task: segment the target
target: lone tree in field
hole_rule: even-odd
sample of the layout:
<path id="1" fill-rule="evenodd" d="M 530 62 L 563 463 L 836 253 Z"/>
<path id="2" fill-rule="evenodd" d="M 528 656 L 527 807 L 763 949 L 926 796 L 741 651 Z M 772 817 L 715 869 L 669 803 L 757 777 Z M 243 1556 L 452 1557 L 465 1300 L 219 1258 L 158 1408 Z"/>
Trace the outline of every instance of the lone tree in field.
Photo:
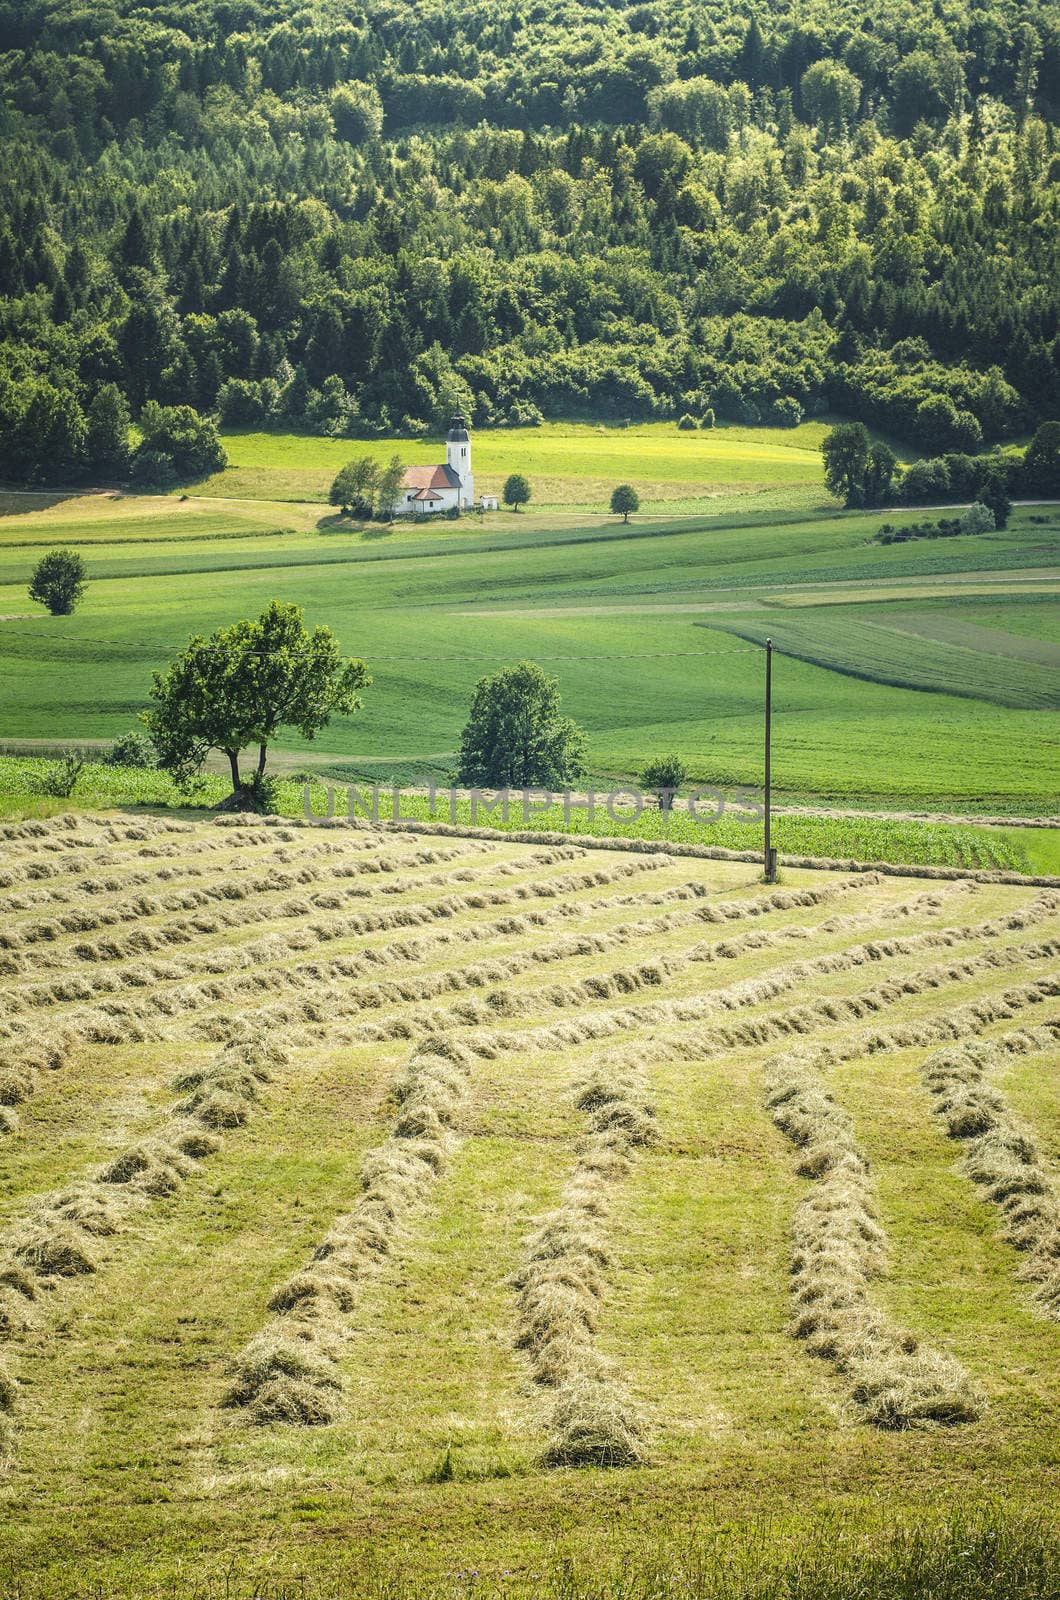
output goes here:
<path id="1" fill-rule="evenodd" d="M 372 515 L 375 493 L 379 478 L 379 465 L 371 456 L 363 456 L 347 463 L 336 476 L 329 492 L 329 504 L 340 507 L 342 515 L 355 515 L 368 518 Z"/>
<path id="2" fill-rule="evenodd" d="M 616 487 L 612 492 L 610 506 L 612 513 L 622 515 L 624 522 L 628 523 L 630 514 L 635 512 L 639 509 L 640 503 L 638 492 L 630 485 L 624 484 Z"/>
<path id="3" fill-rule="evenodd" d="M 517 513 L 520 507 L 530 501 L 531 491 L 528 481 L 524 475 L 517 473 L 513 473 L 506 480 L 502 493 L 504 503 L 512 506 Z"/>
<path id="4" fill-rule="evenodd" d="M 86 569 L 82 557 L 75 550 L 59 549 L 47 554 L 40 560 L 33 574 L 29 587 L 29 594 L 32 599 L 45 605 L 52 615 L 70 615 L 84 594 L 86 583 Z"/>
<path id="5" fill-rule="evenodd" d="M 571 720 L 560 715 L 559 685 L 534 662 L 524 661 L 477 682 L 469 717 L 462 734 L 458 780 L 462 785 L 498 788 L 561 787 L 584 773 L 585 734 Z"/>
<path id="6" fill-rule="evenodd" d="M 687 777 L 687 767 L 678 755 L 671 755 L 657 758 L 649 763 L 640 774 L 640 781 L 644 787 L 653 791 L 656 795 L 661 813 L 665 815 L 671 811 L 675 795 Z"/>
<path id="7" fill-rule="evenodd" d="M 155 705 L 142 716 L 158 753 L 158 765 L 183 780 L 199 770 L 210 750 L 222 750 L 230 762 L 233 797 L 229 804 L 249 805 L 265 771 L 268 744 L 281 727 L 291 727 L 311 741 L 335 713 L 350 715 L 363 704 L 357 692 L 371 681 L 363 660 L 343 660 L 330 628 L 305 629 L 300 606 L 273 601 L 256 621 L 244 620 L 214 633 L 209 639 L 194 637 L 165 673 L 155 673 L 150 693 Z M 246 786 L 239 771 L 240 753 L 250 745 L 259 748 L 255 776 Z"/>

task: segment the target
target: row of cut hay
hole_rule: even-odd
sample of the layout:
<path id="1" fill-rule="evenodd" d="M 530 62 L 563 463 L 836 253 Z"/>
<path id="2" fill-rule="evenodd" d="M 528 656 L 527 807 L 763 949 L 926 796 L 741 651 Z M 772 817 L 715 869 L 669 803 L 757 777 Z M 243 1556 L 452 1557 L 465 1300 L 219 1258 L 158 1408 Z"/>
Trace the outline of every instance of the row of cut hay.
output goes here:
<path id="1" fill-rule="evenodd" d="M 878 985 L 846 999 L 824 999 L 737 1023 L 714 1024 L 708 1028 L 695 1028 L 697 1002 L 657 1002 L 511 1032 L 482 1028 L 465 1036 L 466 1048 L 488 1060 L 503 1051 L 532 1049 L 555 1050 L 607 1039 L 621 1032 L 678 1026 L 691 1054 L 715 1054 L 723 1050 L 764 1045 L 796 1036 L 812 1037 L 823 1027 L 884 1013 L 905 996 L 926 987 L 934 991 L 970 975 L 967 962 L 959 967 L 933 967 L 898 984 Z M 872 1052 L 871 1038 L 902 1040 L 895 1048 L 942 1043 L 979 1030 L 964 1020 L 988 1022 L 1008 1019 L 1026 1006 L 1042 1003 L 1060 993 L 1060 978 L 1051 975 L 1005 991 L 999 997 L 984 996 L 948 1011 L 943 1017 L 869 1033 L 866 1049 Z M 1019 967 L 1029 959 L 1027 948 L 1004 954 L 1003 966 Z M 993 953 L 972 968 L 971 974 L 1000 964 Z M 362 1025 L 351 1030 L 353 1038 L 363 1037 Z"/>
<path id="2" fill-rule="evenodd" d="M 220 1130 L 240 1127 L 248 1120 L 273 1067 L 287 1059 L 277 1047 L 256 1040 L 226 1049 L 209 1065 L 177 1077 L 173 1087 L 184 1096 L 173 1108 L 171 1124 L 166 1133 L 128 1146 L 91 1179 L 39 1198 L 32 1212 L 8 1229 L 0 1242 L 0 1343 L 22 1338 L 33 1326 L 35 1309 L 42 1292 L 54 1288 L 58 1282 L 92 1274 L 99 1268 L 99 1242 L 118 1233 L 131 1209 L 147 1200 L 171 1194 L 181 1186 L 194 1164 L 221 1148 Z M 15 1380 L 0 1373 L 0 1443 L 10 1446 L 17 1395 Z"/>
<path id="3" fill-rule="evenodd" d="M 790 1288 L 795 1306 L 791 1331 L 813 1355 L 832 1362 L 848 1381 L 851 1399 L 861 1419 L 886 1429 L 972 1422 L 980 1415 L 981 1402 L 963 1368 L 953 1358 L 922 1343 L 915 1334 L 897 1325 L 872 1302 L 871 1285 L 884 1269 L 887 1246 L 875 1206 L 874 1188 L 867 1161 L 857 1145 L 851 1122 L 824 1087 L 813 1052 L 791 1052 L 766 1063 L 766 1102 L 775 1123 L 799 1150 L 796 1172 L 814 1182 L 811 1192 L 795 1209 Z"/>
<path id="4" fill-rule="evenodd" d="M 39 892 L 59 903 L 73 897 L 98 896 L 142 883 L 167 882 L 178 876 L 212 876 L 222 864 L 235 873 L 249 871 L 260 857 L 248 861 L 232 850 L 230 841 L 204 827 L 189 827 L 185 838 L 177 841 L 154 842 L 134 850 L 115 847 L 100 849 L 86 843 L 83 852 L 61 862 L 44 861 L 21 863 L 0 879 L 0 887 L 11 888 L 13 884 L 39 881 L 50 885 Z M 268 851 L 267 859 L 292 864 L 339 858 L 378 849 L 380 843 L 414 846 L 422 842 L 408 835 L 349 837 L 343 840 L 297 837 L 297 849 L 290 848 L 271 835 L 261 842 Z M 0 900 L 0 909 L 8 905 L 8 896 Z"/>
<path id="5" fill-rule="evenodd" d="M 0 897 L 0 915 L 35 909 L 43 905 L 83 905 L 87 898 L 97 902 L 109 894 L 128 894 L 131 889 L 213 877 L 223 868 L 239 874 L 249 871 L 250 864 L 223 854 L 224 844 L 205 835 L 190 845 L 156 846 L 132 856 L 127 852 L 108 852 L 77 859 L 60 884 L 45 878 L 43 886 L 23 887 Z M 371 841 L 357 839 L 343 849 L 334 841 L 316 842 L 296 852 L 281 847 L 273 850 L 267 859 L 286 867 L 347 857 L 353 852 L 371 849 Z M 140 866 L 144 858 L 162 865 Z M 222 857 L 209 862 L 210 851 Z"/>
<path id="6" fill-rule="evenodd" d="M 0 948 L 56 941 L 67 935 L 90 932 L 143 919 L 237 901 L 243 906 L 261 896 L 283 893 L 301 887 L 315 890 L 310 904 L 317 909 L 335 909 L 349 899 L 408 893 L 427 885 L 443 885 L 517 876 L 570 858 L 571 852 L 540 852 L 520 863 L 506 862 L 464 867 L 447 873 L 396 878 L 384 885 L 359 884 L 329 893 L 327 884 L 341 884 L 382 873 L 395 873 L 431 862 L 468 859 L 465 852 L 421 852 L 405 857 L 387 857 L 382 867 L 344 858 L 323 868 L 318 862 L 284 868 L 275 861 L 255 864 L 259 869 L 255 876 L 242 864 L 235 865 L 231 874 L 204 887 L 195 885 L 156 896 L 140 895 L 116 904 L 87 906 L 79 899 L 72 910 L 58 917 L 14 927 L 4 935 Z M 189 863 L 185 877 L 214 877 L 207 870 Z M 120 880 L 105 880 L 108 890 L 124 884 Z M 137 883 L 137 874 L 124 881 L 125 888 Z"/>
<path id="7" fill-rule="evenodd" d="M 488 1026 L 497 1019 L 546 1008 L 581 1009 L 586 1003 L 665 984 L 667 979 L 686 970 L 695 959 L 695 950 L 688 956 L 665 958 L 562 985 L 553 985 L 530 992 L 493 991 L 482 1000 L 470 998 L 441 1013 L 436 1009 L 405 1014 L 377 1024 L 364 1024 L 361 1038 L 374 1041 L 409 1036 L 408 1028 L 434 1032 L 440 1027 Z M 971 938 L 995 939 L 1010 931 L 1005 917 L 959 930 L 934 930 L 872 942 L 775 969 L 696 998 L 664 1002 L 672 1020 L 697 1020 L 719 1012 L 755 1007 L 818 978 L 933 948 L 950 948 Z M 894 998 L 914 993 L 936 981 L 954 981 L 963 974 L 952 967 L 928 968 L 899 980 Z M 1004 950 L 971 959 L 966 975 L 971 976 L 985 966 L 1004 966 L 1012 963 Z M 1060 952 L 1060 940 L 1052 939 L 1037 945 L 1016 947 L 1032 960 Z M 1052 907 L 1024 914 L 1031 921 L 1053 914 Z M 476 980 L 467 987 L 480 987 Z"/>
<path id="8" fill-rule="evenodd" d="M 192 825 L 179 820 L 146 816 L 128 824 L 94 813 L 70 812 L 46 819 L 31 819 L 0 824 L 0 840 L 15 850 L 23 846 L 28 849 L 63 848 L 82 848 L 86 842 L 97 841 L 118 842 L 143 840 L 155 835 L 190 832 Z"/>
<path id="9" fill-rule="evenodd" d="M 158 1036 L 150 1017 L 173 1017 L 214 1004 L 230 1003 L 237 993 L 219 981 L 154 994 L 151 1001 L 136 1004 L 113 1001 L 95 1004 L 86 1012 L 70 1012 L 65 1020 L 80 1036 L 93 1042 L 129 1042 Z M 477 909 L 486 904 L 513 904 L 531 899 L 560 897 L 630 876 L 644 870 L 644 865 L 621 863 L 606 869 L 597 869 L 544 882 L 537 881 L 504 890 L 488 890 L 450 897 L 446 904 L 435 909 L 448 915 L 465 908 Z M 16 994 L 9 989 L 0 994 L 0 1011 L 7 1011 L 0 1023 L 0 1039 L 18 1038 L 35 1025 L 24 1017 L 32 1010 L 27 995 L 36 997 L 37 1009 L 57 1003 L 53 986 L 36 986 L 33 990 Z M 87 978 L 67 977 L 64 987 L 70 1002 L 99 999 L 96 990 L 89 985 Z M 254 996 L 285 986 L 277 979 L 264 978 L 250 985 Z M 150 968 L 145 965 L 131 974 L 131 987 L 145 987 L 152 981 Z M 100 980 L 101 989 L 111 982 L 105 973 Z M 319 971 L 305 981 L 319 984 Z M 337 971 L 328 975 L 329 983 L 343 975 Z M 297 986 L 300 981 L 296 974 L 287 986 Z M 666 864 L 653 860 L 652 869 Z"/>
<path id="10" fill-rule="evenodd" d="M 309 1426 L 333 1422 L 340 1409 L 342 1385 L 338 1364 L 342 1340 L 341 1318 L 353 1308 L 360 1282 L 378 1270 L 392 1250 L 399 1232 L 441 1171 L 455 1142 L 455 1123 L 466 1094 L 470 1058 L 451 1037 L 427 1040 L 416 1050 L 393 1088 L 400 1110 L 389 1137 L 366 1155 L 361 1170 L 361 1193 L 349 1213 L 337 1219 L 315 1252 L 312 1263 L 279 1286 L 268 1301 L 276 1322 L 249 1342 L 232 1366 L 232 1382 L 223 1403 L 243 1410 L 254 1424 L 291 1423 Z"/>
<path id="11" fill-rule="evenodd" d="M 311 981 L 347 980 L 377 972 L 396 964 L 410 967 L 457 943 L 480 943 L 490 937 L 507 937 L 539 930 L 555 919 L 571 917 L 584 907 L 567 903 L 522 918 L 509 918 L 415 940 L 396 941 L 385 949 L 370 949 L 336 958 L 323 970 L 319 963 L 293 968 L 286 964 L 291 953 L 351 937 L 368 918 L 360 916 L 317 919 L 291 931 L 272 932 L 258 940 L 162 961 L 115 962 L 102 972 L 71 971 L 63 965 L 64 977 L 43 985 L 8 988 L 5 996 L 39 1005 L 94 1000 L 99 996 L 171 983 L 187 983 L 206 971 L 214 975 L 253 968 L 252 985 L 260 986 L 261 971 L 279 968 L 292 974 L 290 981 L 298 985 L 300 973 L 307 972 Z M 649 941 L 699 919 L 699 911 L 682 911 L 618 925 L 604 933 L 573 934 L 522 954 L 497 956 L 486 971 L 480 962 L 467 970 L 469 987 L 507 980 L 530 969 L 533 964 L 546 964 L 592 953 L 601 954 L 635 941 Z M 124 943 L 131 948 L 148 946 L 153 936 L 139 930 Z M 422 999 L 438 992 L 437 986 L 383 998 Z M 773 936 L 760 934 L 751 942 L 761 945 L 796 933 Z M 454 969 L 458 982 L 442 982 L 441 988 L 464 987 L 462 969 Z M 809 937 L 808 930 L 798 930 L 798 936 Z M 729 941 L 735 955 L 737 941 Z M 118 941 L 109 944 L 112 954 Z"/>
<path id="12" fill-rule="evenodd" d="M 158 896 L 138 896 L 132 900 L 108 906 L 78 906 L 63 915 L 4 930 L 0 937 L 0 948 L 11 949 L 111 926 L 123 926 L 131 920 L 196 909 L 225 901 L 246 901 L 260 895 L 278 894 L 330 880 L 343 880 L 389 874 L 464 858 L 467 853 L 458 849 L 421 849 L 407 856 L 397 855 L 362 857 L 323 871 L 316 862 L 288 868 L 274 863 L 258 874 L 237 873 L 206 885 L 183 889 Z"/>
<path id="13" fill-rule="evenodd" d="M 478 909 L 482 895 L 471 894 L 377 912 L 354 912 L 322 919 L 319 912 L 340 907 L 349 899 L 366 897 L 364 889 L 358 887 L 332 892 L 323 889 L 308 897 L 283 902 L 216 910 L 148 928 L 139 928 L 125 937 L 77 943 L 50 964 L 68 966 L 72 958 L 82 962 L 111 962 L 191 944 L 231 927 L 243 927 L 255 922 L 312 919 L 296 930 L 270 933 L 270 940 L 286 939 L 290 948 L 305 948 L 313 944 L 338 940 L 389 926 L 409 926 L 455 915 L 459 910 Z M 538 896 L 551 898 L 570 889 L 569 878 L 540 888 L 534 881 L 517 889 L 499 890 L 490 895 L 490 903 L 510 904 Z M 590 908 L 573 904 L 553 908 L 551 917 L 573 917 Z M 442 883 L 475 881 L 479 874 L 455 873 L 443 875 Z M 211 897 L 194 890 L 196 907 L 209 905 Z M 599 871 L 594 871 L 579 888 L 597 886 Z M 630 875 L 627 864 L 616 869 L 622 879 Z"/>
<path id="14" fill-rule="evenodd" d="M 605 1293 L 605 1274 L 612 1258 L 603 1232 L 609 1213 L 608 1189 L 629 1173 L 636 1150 L 655 1142 L 656 1123 L 645 1080 L 634 1058 L 611 1053 L 600 1058 L 576 1091 L 576 1105 L 586 1114 L 588 1129 L 580 1142 L 577 1162 L 555 1210 L 545 1217 L 529 1242 L 526 1262 L 511 1282 L 518 1293 L 516 1347 L 527 1354 L 534 1383 L 555 1392 L 543 1464 L 550 1466 L 631 1466 L 644 1460 L 646 1433 L 644 1418 L 595 1344 L 598 1310 Z"/>
<path id="15" fill-rule="evenodd" d="M 1060 877 L 1051 875 L 1027 875 L 1009 871 L 985 870 L 884 862 L 862 862 L 855 859 L 781 854 L 779 864 L 785 868 L 850 872 L 939 880 L 971 879 L 981 883 L 1060 888 Z M 672 857 L 725 861 L 761 865 L 762 850 L 736 851 L 724 848 L 638 838 L 596 837 L 578 834 L 577 839 L 586 848 L 628 853 L 668 852 Z M 560 832 L 480 828 L 462 824 L 404 821 L 400 825 L 405 831 L 425 835 L 514 843 L 557 843 L 572 836 Z M 332 828 L 355 827 L 359 824 L 337 819 L 299 822 L 300 826 Z M 382 822 L 376 825 L 385 830 L 395 825 Z"/>
<path id="16" fill-rule="evenodd" d="M 147 842 L 132 845 L 91 835 L 72 838 L 64 850 L 42 849 L 25 851 L 7 850 L 0 874 L 0 888 L 9 889 L 18 884 L 64 880 L 54 891 L 59 895 L 68 887 L 79 888 L 96 874 L 109 869 L 120 869 L 133 874 L 142 862 L 161 862 L 170 864 L 186 860 L 191 849 L 198 858 L 212 853 L 233 855 L 220 837 L 211 838 L 209 831 L 187 827 L 186 837 L 173 841 L 152 834 Z M 148 879 L 159 869 L 143 869 Z"/>
<path id="17" fill-rule="evenodd" d="M 45 1071 L 56 1070 L 65 1065 L 73 1045 L 73 1036 L 64 1031 L 59 1031 L 47 1039 L 39 1037 L 34 1041 L 24 1043 L 16 1049 L 5 1049 L 0 1056 L 0 1134 L 13 1134 L 19 1130 L 19 1121 L 15 1108 L 30 1099 L 35 1092 L 40 1074 Z"/>
<path id="18" fill-rule="evenodd" d="M 1003 1062 L 1005 1051 L 1055 1051 L 1060 1024 L 1054 1030 L 1042 1029 L 1036 1035 L 1018 1034 L 1001 1041 L 971 1041 L 935 1052 L 924 1064 L 923 1073 L 937 1113 L 945 1124 L 949 1136 L 963 1144 L 965 1172 L 988 1201 L 1000 1211 L 1002 1236 L 1027 1256 L 1020 1276 L 1035 1285 L 1035 1299 L 1049 1317 L 1060 1321 L 1060 1199 L 1032 1135 L 1011 1110 L 1001 1093 L 987 1082 L 987 1074 Z"/>
<path id="19" fill-rule="evenodd" d="M 403 858 L 384 857 L 385 865 L 349 861 L 347 852 L 321 847 L 305 852 L 296 869 L 280 870 L 286 853 L 278 851 L 266 870 L 253 877 L 244 863 L 229 863 L 231 874 L 205 888 L 194 885 L 159 896 L 140 895 L 116 904 L 86 906 L 84 894 L 110 892 L 181 878 L 215 879 L 215 873 L 192 862 L 153 873 L 129 873 L 122 877 L 85 880 L 73 896 L 66 889 L 50 891 L 62 904 L 74 900 L 73 909 L 59 916 L 16 926 L 0 935 L 0 948 L 20 948 L 144 919 L 231 901 L 245 903 L 258 897 L 305 886 L 316 890 L 310 900 L 297 903 L 302 908 L 335 909 L 349 899 L 404 894 L 427 886 L 477 882 L 493 878 L 517 877 L 542 867 L 579 858 L 584 852 L 573 850 L 541 851 L 520 860 L 469 866 L 448 873 L 397 877 L 384 885 L 366 884 L 329 892 L 326 885 L 396 871 L 434 861 L 467 859 L 470 853 L 464 850 L 419 852 Z M 305 861 L 304 856 L 341 856 L 341 860 L 326 867 Z M 653 870 L 657 862 L 641 864 L 640 871 Z M 587 881 L 609 881 L 593 875 Z"/>

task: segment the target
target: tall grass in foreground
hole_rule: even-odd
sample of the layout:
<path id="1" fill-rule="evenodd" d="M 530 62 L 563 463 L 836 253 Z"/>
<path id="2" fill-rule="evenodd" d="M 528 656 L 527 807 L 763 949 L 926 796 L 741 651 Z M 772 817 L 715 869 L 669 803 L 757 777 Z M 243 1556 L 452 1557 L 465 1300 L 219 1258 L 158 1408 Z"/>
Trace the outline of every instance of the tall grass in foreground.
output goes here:
<path id="1" fill-rule="evenodd" d="M 80 1600 L 89 1593 L 114 1600 L 326 1600 L 942 1600 L 1056 1600 L 1060 1592 L 1060 1534 L 1044 1519 L 1020 1518 L 989 1508 L 955 1515 L 946 1522 L 906 1519 L 876 1530 L 837 1516 L 793 1535 L 766 1523 L 702 1533 L 680 1522 L 640 1543 L 616 1542 L 604 1561 L 587 1552 L 558 1552 L 517 1570 L 480 1571 L 471 1555 L 464 1566 L 438 1575 L 409 1567 L 384 1569 L 370 1554 L 359 1553 L 323 1572 L 304 1569 L 293 1551 L 288 1561 L 275 1551 L 266 1574 L 227 1558 L 217 1560 L 217 1572 L 183 1579 L 168 1572 L 154 1576 L 131 1565 L 98 1584 L 73 1575 L 65 1585 L 21 1580 L 12 1588 L 0 1572 L 0 1600 Z M 439 1515 L 459 1487 L 438 1485 Z"/>

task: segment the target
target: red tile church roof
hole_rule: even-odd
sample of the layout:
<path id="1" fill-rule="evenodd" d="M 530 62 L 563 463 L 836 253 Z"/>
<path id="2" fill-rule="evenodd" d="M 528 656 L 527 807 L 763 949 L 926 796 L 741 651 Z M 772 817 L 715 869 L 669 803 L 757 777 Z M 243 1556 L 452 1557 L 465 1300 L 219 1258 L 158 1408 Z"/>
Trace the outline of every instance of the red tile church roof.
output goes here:
<path id="1" fill-rule="evenodd" d="M 407 468 L 403 480 L 403 488 L 408 489 L 459 489 L 460 479 L 456 472 L 446 464 L 439 465 L 420 465 Z"/>

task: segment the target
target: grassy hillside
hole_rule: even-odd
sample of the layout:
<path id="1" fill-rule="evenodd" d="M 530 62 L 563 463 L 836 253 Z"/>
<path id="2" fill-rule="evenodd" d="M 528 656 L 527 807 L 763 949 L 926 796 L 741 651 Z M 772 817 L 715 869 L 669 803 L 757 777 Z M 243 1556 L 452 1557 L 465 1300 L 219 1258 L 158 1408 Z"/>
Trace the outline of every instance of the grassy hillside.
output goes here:
<path id="1" fill-rule="evenodd" d="M 635 1549 L 642 1574 L 659 1538 L 694 1558 L 696 1535 L 751 1557 L 768 1518 L 770 1560 L 838 1516 L 837 1548 L 960 1505 L 969 1524 L 1000 1498 L 1015 1517 L 1056 1503 L 1056 1261 L 1035 1253 L 1055 1213 L 1060 1117 L 1052 1074 L 1060 919 L 1055 893 L 1024 888 L 793 872 L 772 892 L 744 865 L 254 823 L 234 827 L 114 817 L 9 827 L 4 838 L 0 1003 L 7 1089 L 0 1146 L 0 1259 L 16 1266 L 0 1288 L 0 1402 L 10 1466 L 0 1485 L 5 1583 L 28 1595 L 184 1593 L 234 1583 L 235 1591 L 391 1593 L 364 1570 L 404 1570 L 413 1593 L 575 1594 Z M 978 1093 L 1017 1177 L 958 1111 Z M 1015 1556 L 1004 1593 L 1048 1593 L 1045 1567 L 1034 1589 Z M 989 1196 L 1039 1193 L 1019 1214 Z M 577 1557 L 566 1578 L 542 1578 L 569 1549 Z M 715 1593 L 712 1562 L 685 1592 Z M 972 1586 L 970 1534 L 961 1595 L 1003 1591 Z M 867 1368 L 850 1341 L 870 1340 Z"/>
<path id="2" fill-rule="evenodd" d="M 310 619 L 333 626 L 345 651 L 369 657 L 374 680 L 361 715 L 330 727 L 311 753 L 343 758 L 351 771 L 408 779 L 451 766 L 474 682 L 498 665 L 527 655 L 559 676 L 567 710 L 588 728 L 592 773 L 630 777 L 653 755 L 672 748 L 684 754 L 696 779 L 749 784 L 761 779 L 762 638 L 777 639 L 775 780 L 783 790 L 835 797 L 888 797 L 892 803 L 959 802 L 1011 808 L 1049 805 L 1057 784 L 1051 721 L 1058 658 L 1053 607 L 1058 518 L 1053 508 L 1021 507 L 1003 533 L 884 546 L 872 542 L 880 515 L 749 512 L 667 518 L 652 512 L 630 522 L 578 514 L 503 514 L 424 529 L 346 526 L 311 506 L 96 496 L 48 502 L 11 496 L 0 519 L 0 652 L 6 685 L 0 737 L 36 740 L 107 738 L 126 730 L 144 704 L 150 677 L 189 637 L 258 611 L 273 597 L 299 602 Z M 84 549 L 91 576 L 87 596 L 73 617 L 52 620 L 26 598 L 25 584 L 42 549 L 67 543 Z"/>

